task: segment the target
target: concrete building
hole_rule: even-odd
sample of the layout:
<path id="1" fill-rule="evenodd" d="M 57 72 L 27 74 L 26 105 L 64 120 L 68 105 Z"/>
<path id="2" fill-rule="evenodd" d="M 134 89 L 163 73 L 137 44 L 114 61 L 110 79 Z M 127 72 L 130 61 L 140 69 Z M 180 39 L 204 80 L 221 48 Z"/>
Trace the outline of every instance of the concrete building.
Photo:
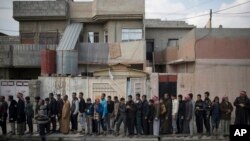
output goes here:
<path id="1" fill-rule="evenodd" d="M 179 45 L 175 49 L 171 58 L 166 59 L 166 63 L 172 72 L 166 73 L 153 73 L 151 76 L 151 84 L 157 85 L 152 88 L 152 95 L 163 94 L 164 90 L 161 90 L 161 83 L 165 78 L 170 82 L 176 82 L 176 94 L 181 94 L 185 95 L 189 93 L 200 94 L 204 97 L 203 95 L 205 91 L 209 91 L 212 99 L 216 96 L 222 97 L 227 95 L 232 103 L 239 94 L 241 90 L 247 91 L 248 96 L 250 96 L 249 92 L 250 90 L 249 86 L 250 82 L 250 29 L 234 29 L 224 28 L 202 29 L 195 28 L 179 40 Z"/>

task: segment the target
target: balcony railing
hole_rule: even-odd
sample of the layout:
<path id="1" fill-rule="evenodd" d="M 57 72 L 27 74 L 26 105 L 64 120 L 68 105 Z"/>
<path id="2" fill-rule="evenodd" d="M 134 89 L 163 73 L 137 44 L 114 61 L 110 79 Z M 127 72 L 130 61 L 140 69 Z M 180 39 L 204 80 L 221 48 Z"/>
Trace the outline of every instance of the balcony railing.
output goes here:
<path id="1" fill-rule="evenodd" d="M 131 42 L 111 43 L 81 43 L 79 47 L 79 64 L 116 64 L 120 63 L 125 64 L 141 64 L 145 63 L 146 56 L 145 45 L 145 41 L 131 41 Z"/>

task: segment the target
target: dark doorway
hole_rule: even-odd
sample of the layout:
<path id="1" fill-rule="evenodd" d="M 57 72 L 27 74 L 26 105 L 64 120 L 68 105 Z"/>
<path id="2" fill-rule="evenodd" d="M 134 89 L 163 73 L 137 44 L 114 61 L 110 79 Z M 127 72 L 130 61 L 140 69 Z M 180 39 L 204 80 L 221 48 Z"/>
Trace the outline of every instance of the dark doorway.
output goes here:
<path id="1" fill-rule="evenodd" d="M 159 78 L 159 97 L 164 97 L 162 96 L 166 93 L 168 93 L 172 95 L 177 95 L 177 76 L 175 75 L 160 75 Z"/>
<path id="2" fill-rule="evenodd" d="M 146 60 L 148 60 L 151 64 L 153 61 L 153 55 L 152 55 L 154 51 L 154 40 L 152 39 L 147 39 L 146 42 Z"/>

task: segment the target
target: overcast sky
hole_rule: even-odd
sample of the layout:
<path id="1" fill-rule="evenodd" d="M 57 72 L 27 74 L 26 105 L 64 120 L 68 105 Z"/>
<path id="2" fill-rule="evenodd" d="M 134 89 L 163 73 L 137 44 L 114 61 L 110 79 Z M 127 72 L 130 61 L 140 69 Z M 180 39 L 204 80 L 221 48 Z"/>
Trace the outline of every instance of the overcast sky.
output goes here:
<path id="1" fill-rule="evenodd" d="M 146 18 L 159 18 L 163 20 L 184 20 L 190 24 L 196 25 L 198 27 L 204 27 L 209 19 L 209 15 L 207 15 L 195 18 L 189 18 L 209 13 L 209 9 L 212 9 L 213 11 L 217 11 L 243 3 L 247 2 L 250 0 L 146 0 Z M 212 23 L 213 27 L 217 27 L 222 24 L 226 28 L 250 28 L 250 2 L 249 3 L 216 13 L 213 14 Z M 17 21 L 12 18 L 12 0 L 0 0 L 0 32 L 2 32 L 11 35 L 18 35 L 19 26 Z M 92 1 L 90 0 L 75 0 L 78 1 Z"/>

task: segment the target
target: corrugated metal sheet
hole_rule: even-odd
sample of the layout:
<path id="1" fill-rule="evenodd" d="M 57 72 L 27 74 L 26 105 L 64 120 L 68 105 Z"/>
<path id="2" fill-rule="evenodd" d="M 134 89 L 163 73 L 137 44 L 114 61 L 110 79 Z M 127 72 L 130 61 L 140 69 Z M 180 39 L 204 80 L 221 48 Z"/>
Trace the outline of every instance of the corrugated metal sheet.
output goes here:
<path id="1" fill-rule="evenodd" d="M 108 59 L 109 51 L 108 44 L 106 43 L 81 43 L 79 47 L 79 63 L 88 64 L 108 64 Z"/>
<path id="2" fill-rule="evenodd" d="M 71 51 L 57 51 L 57 74 L 74 74 L 72 75 L 78 74 L 78 51 L 73 50 Z"/>
<path id="3" fill-rule="evenodd" d="M 71 24 L 67 26 L 64 32 L 62 39 L 61 39 L 58 47 L 57 50 L 74 50 L 79 36 L 82 29 L 83 25 L 82 23 L 71 23 Z"/>

